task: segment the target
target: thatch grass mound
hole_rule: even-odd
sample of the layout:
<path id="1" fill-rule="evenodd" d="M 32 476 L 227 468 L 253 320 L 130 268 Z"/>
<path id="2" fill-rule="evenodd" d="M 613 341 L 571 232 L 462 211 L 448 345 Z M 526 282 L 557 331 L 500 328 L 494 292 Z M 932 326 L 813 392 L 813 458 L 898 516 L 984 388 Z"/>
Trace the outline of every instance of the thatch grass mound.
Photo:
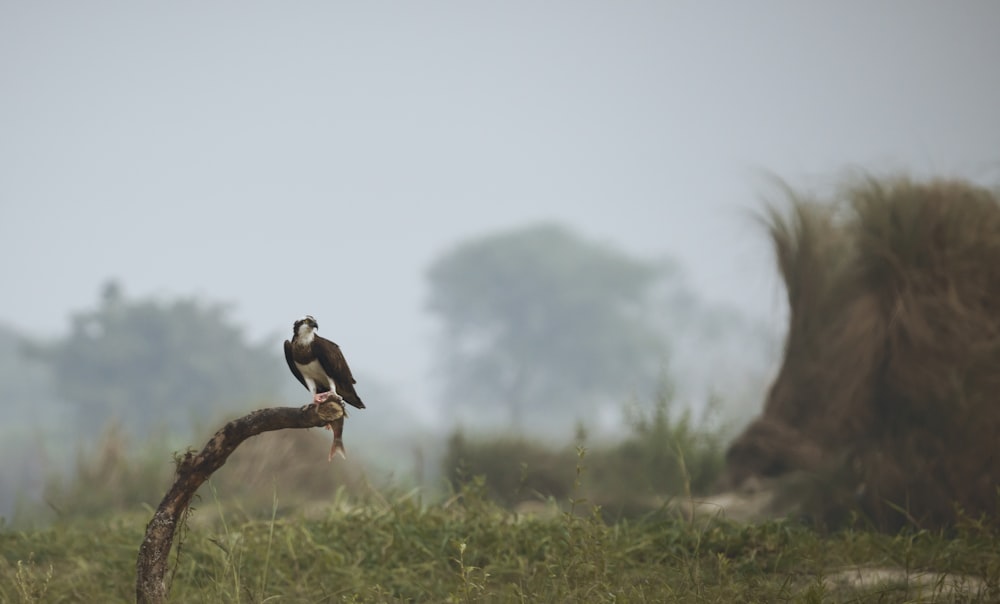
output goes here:
<path id="1" fill-rule="evenodd" d="M 751 476 L 769 476 L 802 469 L 816 478 L 806 510 L 825 522 L 839 523 L 855 510 L 879 527 L 890 531 L 908 524 L 931 528 L 953 525 L 959 517 L 996 518 L 1000 480 L 1000 199 L 995 192 L 953 179 L 918 182 L 905 178 L 878 180 L 869 178 L 847 184 L 833 201 L 823 202 L 789 193 L 790 211 L 769 210 L 767 219 L 779 269 L 787 289 L 790 318 L 782 366 L 770 390 L 762 415 L 733 442 L 727 453 L 729 478 L 738 485 Z"/>

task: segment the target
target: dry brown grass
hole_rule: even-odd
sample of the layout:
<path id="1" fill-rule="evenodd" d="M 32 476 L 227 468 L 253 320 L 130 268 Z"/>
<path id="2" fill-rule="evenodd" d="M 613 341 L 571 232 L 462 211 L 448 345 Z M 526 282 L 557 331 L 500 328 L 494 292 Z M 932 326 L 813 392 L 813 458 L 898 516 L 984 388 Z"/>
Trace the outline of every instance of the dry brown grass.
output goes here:
<path id="1" fill-rule="evenodd" d="M 789 193 L 791 212 L 770 209 L 767 219 L 779 269 L 787 288 L 790 316 L 783 364 L 770 390 L 762 415 L 732 445 L 728 454 L 731 479 L 737 484 L 750 475 L 805 468 L 818 472 L 812 511 L 826 520 L 843 519 L 847 507 L 855 507 L 881 528 L 894 529 L 906 524 L 938 527 L 953 524 L 961 514 L 993 517 L 997 509 L 997 486 L 1000 482 L 1000 305 L 1000 202 L 994 192 L 952 179 L 918 182 L 903 177 L 881 180 L 870 178 L 849 182 L 832 202 L 818 202 Z"/>
<path id="2" fill-rule="evenodd" d="M 285 430 L 265 433 L 246 440 L 199 491 L 196 507 L 214 509 L 216 499 L 232 513 L 240 513 L 247 517 L 269 517 L 277 492 L 280 511 L 331 501 L 340 489 L 356 494 L 370 489 L 365 477 L 365 461 L 348 449 L 349 460 L 326 461 L 332 436 L 330 432 L 317 428 L 308 430 Z M 157 506 L 174 479 L 175 455 L 181 453 L 170 447 L 165 439 L 151 439 L 134 443 L 117 423 L 110 423 L 99 441 L 80 451 L 73 468 L 65 475 L 54 475 L 49 478 L 44 495 L 47 507 L 27 506 L 14 517 L 15 524 L 44 524 L 53 520 L 73 520 L 86 517 L 105 517 L 116 514 L 145 513 Z M 211 435 L 212 431 L 207 427 L 195 441 L 198 449 Z"/>

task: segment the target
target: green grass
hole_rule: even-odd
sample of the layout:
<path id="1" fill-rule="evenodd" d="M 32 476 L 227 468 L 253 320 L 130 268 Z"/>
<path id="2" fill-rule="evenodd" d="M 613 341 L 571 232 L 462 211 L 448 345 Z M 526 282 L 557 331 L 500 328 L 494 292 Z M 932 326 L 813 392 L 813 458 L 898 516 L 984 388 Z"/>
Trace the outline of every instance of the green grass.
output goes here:
<path id="1" fill-rule="evenodd" d="M 668 420 L 662 408 L 638 422 L 633 435 L 618 447 L 557 451 L 559 463 L 548 472 L 566 484 L 556 497 L 539 496 L 544 481 L 532 486 L 486 464 L 442 493 L 380 491 L 341 472 L 311 483 L 312 492 L 301 488 L 310 463 L 300 473 L 286 463 L 283 483 L 264 471 L 264 459 L 288 459 L 287 446 L 312 448 L 313 442 L 292 435 L 251 443 L 201 489 L 187 520 L 179 529 L 170 562 L 171 602 L 336 602 L 1000 602 L 1000 535 L 970 521 L 947 535 L 915 530 L 895 535 L 858 531 L 824 533 L 789 520 L 744 525 L 716 517 L 689 517 L 693 466 L 711 477 L 718 450 L 714 440 L 683 420 Z M 76 479 L 58 483 L 59 514 L 29 515 L 6 525 L 0 517 L 0 602 L 134 602 L 135 560 L 154 502 L 162 495 L 161 461 L 151 465 L 109 436 L 97 453 L 81 461 Z M 648 469 L 640 479 L 666 481 L 655 490 L 686 494 L 657 508 L 612 514 L 603 504 L 644 483 L 624 474 L 628 464 Z M 858 586 L 844 585 L 849 576 L 870 576 L 887 569 L 894 574 Z M 521 514 L 511 502 L 534 501 L 535 515 Z M 958 591 L 948 589 L 949 582 L 967 575 L 974 578 Z M 467 443 L 460 458 L 496 443 Z M 521 494 L 508 501 L 489 480 Z M 518 472 L 528 472 L 546 458 L 536 456 Z M 538 448 L 516 443 L 521 452 Z"/>
<path id="2" fill-rule="evenodd" d="M 688 517 L 700 483 L 718 475 L 719 437 L 683 414 L 675 420 L 662 400 L 652 411 L 636 417 L 631 434 L 619 444 L 548 449 L 526 441 L 466 441 L 443 466 L 463 460 L 470 472 L 443 493 L 380 491 L 345 470 L 316 472 L 316 439 L 288 432 L 248 442 L 202 489 L 175 540 L 169 573 L 171 601 L 196 603 L 333 602 L 1000 602 L 1000 535 L 969 520 L 948 535 L 913 530 L 895 535 L 851 530 L 824 533 L 789 520 L 744 525 L 715 517 Z M 135 562 L 146 524 L 169 481 L 167 455 L 157 449 L 138 455 L 111 431 L 96 451 L 80 456 L 75 475 L 52 483 L 48 514 L 39 503 L 7 525 L 0 517 L 0 602 L 134 602 Z M 663 493 L 659 507 L 643 504 L 624 513 L 623 498 Z M 956 592 L 948 584 L 964 576 L 973 578 Z M 861 576 L 873 580 L 849 587 L 847 579 Z M 528 501 L 536 515 L 518 513 Z M 671 503 L 669 493 L 684 493 Z"/>
<path id="3" fill-rule="evenodd" d="M 173 576 L 171 601 L 182 602 L 833 602 L 996 601 L 1000 596 L 1000 539 L 973 526 L 949 537 L 920 531 L 896 536 L 855 531 L 824 535 L 787 521 L 744 526 L 717 518 L 687 519 L 665 509 L 637 520 L 609 523 L 587 502 L 571 500 L 566 511 L 543 517 L 521 516 L 488 500 L 481 481 L 474 481 L 447 500 L 424 505 L 415 492 L 385 498 L 374 491 L 362 499 L 341 494 L 332 498 L 324 516 L 308 518 L 300 514 L 253 518 L 235 511 L 218 509 L 216 501 L 201 501 L 189 518 Z M 0 602 L 133 602 L 135 559 L 149 509 L 104 519 L 82 518 L 40 529 L 0 531 Z M 847 589 L 830 580 L 840 569 L 860 567 L 899 568 L 898 582 Z M 923 572 L 978 576 L 980 582 L 956 593 L 946 593 L 944 579 L 931 577 L 931 584 L 919 590 L 915 580 Z"/>

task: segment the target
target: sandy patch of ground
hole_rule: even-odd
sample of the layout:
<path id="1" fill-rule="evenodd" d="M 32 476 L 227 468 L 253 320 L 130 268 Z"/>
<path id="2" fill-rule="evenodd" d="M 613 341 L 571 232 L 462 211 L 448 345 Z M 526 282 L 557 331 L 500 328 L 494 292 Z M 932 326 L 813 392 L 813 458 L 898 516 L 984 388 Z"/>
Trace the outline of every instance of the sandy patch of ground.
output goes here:
<path id="1" fill-rule="evenodd" d="M 824 577 L 824 586 L 831 591 L 859 591 L 867 593 L 880 590 L 905 592 L 909 601 L 930 602 L 945 598 L 967 597 L 974 601 L 987 601 L 987 586 L 981 578 L 975 576 L 929 572 L 883 567 L 859 566 L 836 571 Z"/>

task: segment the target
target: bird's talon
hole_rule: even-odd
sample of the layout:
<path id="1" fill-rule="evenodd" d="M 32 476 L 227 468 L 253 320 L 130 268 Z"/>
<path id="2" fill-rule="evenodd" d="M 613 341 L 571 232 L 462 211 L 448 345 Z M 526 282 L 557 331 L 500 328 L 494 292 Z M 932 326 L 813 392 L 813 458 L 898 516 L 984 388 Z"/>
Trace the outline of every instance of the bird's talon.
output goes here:
<path id="1" fill-rule="evenodd" d="M 336 394 L 332 392 L 323 392 L 325 393 L 320 393 L 314 396 L 314 403 L 318 405 L 329 401 L 333 399 L 339 402 L 343 402 L 343 398 Z"/>

